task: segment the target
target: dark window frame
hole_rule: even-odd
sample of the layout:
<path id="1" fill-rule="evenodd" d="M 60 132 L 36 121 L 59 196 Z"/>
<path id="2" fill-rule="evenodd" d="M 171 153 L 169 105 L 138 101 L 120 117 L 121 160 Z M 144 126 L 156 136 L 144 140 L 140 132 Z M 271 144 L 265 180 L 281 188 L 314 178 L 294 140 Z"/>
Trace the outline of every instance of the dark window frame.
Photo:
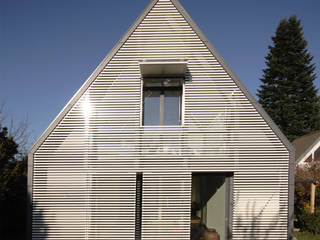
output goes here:
<path id="1" fill-rule="evenodd" d="M 145 92 L 148 91 L 160 91 L 160 101 L 159 112 L 160 110 L 159 117 L 159 125 L 162 126 L 170 126 L 169 124 L 165 124 L 165 92 L 170 91 L 175 91 L 179 92 L 179 110 L 178 108 L 179 114 L 179 122 L 178 124 L 174 124 L 174 126 L 178 126 L 182 125 L 182 104 L 183 90 L 183 86 L 181 85 L 179 86 L 154 86 L 156 87 L 143 86 L 143 90 L 142 94 L 143 99 L 142 106 L 142 125 L 145 126 L 154 126 L 152 125 L 145 125 Z"/>

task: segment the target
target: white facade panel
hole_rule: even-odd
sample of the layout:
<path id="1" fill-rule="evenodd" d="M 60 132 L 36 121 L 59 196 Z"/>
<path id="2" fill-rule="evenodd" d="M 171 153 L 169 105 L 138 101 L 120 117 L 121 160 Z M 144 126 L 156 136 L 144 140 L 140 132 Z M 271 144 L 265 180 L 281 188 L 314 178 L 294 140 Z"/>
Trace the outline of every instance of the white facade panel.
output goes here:
<path id="1" fill-rule="evenodd" d="M 234 174 L 233 185 L 232 233 L 233 239 L 287 239 L 288 191 L 288 177 L 289 155 L 288 150 L 220 63 L 214 56 L 170 0 L 159 0 L 144 19 L 98 75 L 86 91 L 68 112 L 41 145 L 34 154 L 33 169 L 33 239 L 134 239 L 135 229 L 135 206 L 136 172 L 143 172 L 142 239 L 190 239 L 191 172 L 229 172 Z M 183 89 L 183 124 L 179 126 L 141 126 L 142 97 L 141 93 L 142 83 L 138 63 L 145 60 L 187 60 L 187 74 Z"/>

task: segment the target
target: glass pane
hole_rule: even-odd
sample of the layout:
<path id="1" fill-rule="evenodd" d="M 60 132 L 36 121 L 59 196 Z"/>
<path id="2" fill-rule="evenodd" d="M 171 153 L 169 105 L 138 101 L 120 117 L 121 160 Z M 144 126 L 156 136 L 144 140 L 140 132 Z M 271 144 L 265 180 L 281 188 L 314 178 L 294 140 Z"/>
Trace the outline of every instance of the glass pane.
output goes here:
<path id="1" fill-rule="evenodd" d="M 148 90 L 144 90 L 144 125 L 160 125 L 160 91 Z"/>
<path id="2" fill-rule="evenodd" d="M 227 196 L 226 192 L 227 190 L 226 181 L 226 177 L 222 175 L 207 173 L 201 174 L 194 174 L 192 177 L 192 196 L 191 219 L 191 239 L 207 239 L 205 236 L 207 235 L 213 237 L 211 239 L 225 239 L 225 227 Z"/>
<path id="3" fill-rule="evenodd" d="M 164 93 L 165 96 L 164 101 L 164 125 L 179 125 L 180 123 L 180 101 L 181 91 L 179 90 L 166 90 Z"/>

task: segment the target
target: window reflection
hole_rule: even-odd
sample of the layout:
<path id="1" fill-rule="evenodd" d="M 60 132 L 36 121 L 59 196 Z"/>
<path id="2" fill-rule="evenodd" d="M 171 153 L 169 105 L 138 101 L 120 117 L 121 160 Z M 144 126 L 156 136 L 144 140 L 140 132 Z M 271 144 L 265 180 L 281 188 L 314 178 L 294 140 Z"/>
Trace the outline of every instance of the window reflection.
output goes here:
<path id="1" fill-rule="evenodd" d="M 145 89 L 144 92 L 144 125 L 160 125 L 160 93 L 162 93 L 158 90 L 149 89 Z"/>
<path id="2" fill-rule="evenodd" d="M 177 90 L 165 90 L 164 93 L 164 125 L 179 125 L 180 123 L 180 111 L 181 113 L 180 106 L 180 102 L 181 91 Z"/>

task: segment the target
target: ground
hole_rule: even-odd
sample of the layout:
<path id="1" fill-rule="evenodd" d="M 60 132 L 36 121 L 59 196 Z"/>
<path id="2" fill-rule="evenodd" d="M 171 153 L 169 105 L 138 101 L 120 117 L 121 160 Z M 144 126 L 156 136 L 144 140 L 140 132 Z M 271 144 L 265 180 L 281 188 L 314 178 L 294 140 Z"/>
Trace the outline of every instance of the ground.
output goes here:
<path id="1" fill-rule="evenodd" d="M 298 240 L 320 240 L 320 235 L 314 235 L 310 233 L 306 232 L 295 232 L 294 235 L 297 239 Z"/>

